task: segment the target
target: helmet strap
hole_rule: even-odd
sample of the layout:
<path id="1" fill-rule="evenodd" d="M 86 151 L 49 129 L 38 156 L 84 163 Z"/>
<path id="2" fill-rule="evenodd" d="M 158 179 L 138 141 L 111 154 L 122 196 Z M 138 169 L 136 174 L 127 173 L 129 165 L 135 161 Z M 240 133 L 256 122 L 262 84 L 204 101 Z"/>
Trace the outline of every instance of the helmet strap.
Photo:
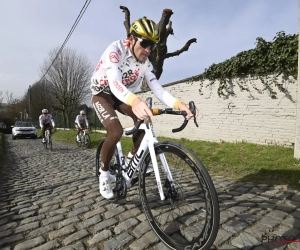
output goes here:
<path id="1" fill-rule="evenodd" d="M 134 49 L 137 42 L 137 40 L 138 39 L 134 38 L 135 41 L 132 47 L 132 53 L 137 61 L 138 61 L 138 59 L 135 54 Z"/>

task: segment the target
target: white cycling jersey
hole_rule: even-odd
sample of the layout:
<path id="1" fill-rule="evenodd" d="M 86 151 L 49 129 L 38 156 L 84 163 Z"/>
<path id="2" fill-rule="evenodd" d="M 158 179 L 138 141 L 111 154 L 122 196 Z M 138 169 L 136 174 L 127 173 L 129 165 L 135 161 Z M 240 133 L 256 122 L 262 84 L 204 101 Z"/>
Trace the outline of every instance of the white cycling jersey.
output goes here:
<path id="1" fill-rule="evenodd" d="M 177 109 L 180 102 L 160 85 L 152 71 L 153 67 L 148 58 L 144 63 L 139 63 L 129 49 L 129 40 L 118 40 L 109 45 L 102 55 L 98 64 L 94 71 L 91 80 L 91 87 L 92 95 L 96 95 L 101 92 L 112 94 L 125 103 L 131 106 L 133 101 L 137 97 L 133 93 L 141 90 L 141 86 L 144 78 L 146 79 L 149 87 L 161 102 L 170 107 Z"/>
<path id="2" fill-rule="evenodd" d="M 77 115 L 75 121 L 75 123 L 79 125 L 85 123 L 86 126 L 88 127 L 89 126 L 88 121 L 86 116 L 81 115 Z"/>
<path id="3" fill-rule="evenodd" d="M 55 123 L 51 114 L 46 114 L 48 115 L 43 116 L 45 115 L 40 115 L 39 118 L 40 127 L 42 128 L 44 126 L 42 125 L 49 124 L 51 123 L 53 127 L 55 127 Z"/>

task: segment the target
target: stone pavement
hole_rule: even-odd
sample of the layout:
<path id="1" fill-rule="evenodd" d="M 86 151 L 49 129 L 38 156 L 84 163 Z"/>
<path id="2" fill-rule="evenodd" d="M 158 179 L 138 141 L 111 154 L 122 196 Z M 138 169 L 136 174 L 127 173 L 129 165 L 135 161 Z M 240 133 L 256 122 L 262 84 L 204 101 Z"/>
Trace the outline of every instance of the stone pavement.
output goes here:
<path id="1" fill-rule="evenodd" d="M 131 190 L 130 197 L 125 201 L 117 203 L 110 203 L 102 198 L 98 192 L 98 182 L 95 176 L 95 149 L 79 148 L 65 144 L 54 142 L 52 152 L 42 149 L 41 139 L 35 140 L 29 139 L 11 140 L 11 135 L 5 135 L 5 142 L 6 146 L 5 159 L 1 162 L 0 173 L 0 248 L 5 250 L 38 249 L 46 250 L 51 249 L 102 249 L 106 250 L 117 249 L 129 249 L 136 250 L 145 249 L 162 250 L 167 249 L 151 230 L 142 212 L 136 189 Z M 221 222 L 219 232 L 213 249 L 253 249 L 257 250 L 272 249 L 300 249 L 300 242 L 294 241 L 300 238 L 300 193 L 282 186 L 271 187 L 249 183 L 236 182 L 214 175 L 213 180 L 217 189 L 220 203 L 221 215 Z M 293 240 L 288 244 L 286 240 Z"/>

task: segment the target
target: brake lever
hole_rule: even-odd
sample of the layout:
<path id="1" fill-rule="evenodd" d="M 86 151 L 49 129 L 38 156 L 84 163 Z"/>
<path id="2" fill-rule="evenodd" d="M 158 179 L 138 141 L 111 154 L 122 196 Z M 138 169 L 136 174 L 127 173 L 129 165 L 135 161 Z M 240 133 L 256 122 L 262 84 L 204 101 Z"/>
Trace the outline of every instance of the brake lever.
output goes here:
<path id="1" fill-rule="evenodd" d="M 196 127 L 200 127 L 199 126 L 196 120 L 196 107 L 193 101 L 190 101 L 189 104 L 189 109 L 193 115 L 194 119 L 194 124 L 195 122 Z"/>

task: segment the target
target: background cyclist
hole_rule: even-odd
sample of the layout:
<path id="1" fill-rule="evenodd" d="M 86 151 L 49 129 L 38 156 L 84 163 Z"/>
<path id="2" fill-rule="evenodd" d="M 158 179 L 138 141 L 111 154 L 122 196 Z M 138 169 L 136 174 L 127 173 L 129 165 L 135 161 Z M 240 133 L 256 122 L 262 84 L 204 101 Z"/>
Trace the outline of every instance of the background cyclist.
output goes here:
<path id="1" fill-rule="evenodd" d="M 192 119 L 192 115 L 187 104 L 177 99 L 164 89 L 157 80 L 155 75 L 151 72 L 153 67 L 148 58 L 149 55 L 159 41 L 159 34 L 157 26 L 155 22 L 145 17 L 133 22 L 130 29 L 127 40 L 118 40 L 109 45 L 102 55 L 91 79 L 92 102 L 97 115 L 101 122 L 107 130 L 107 138 L 104 143 L 102 148 L 101 155 L 102 160 L 99 179 L 99 186 L 100 192 L 103 197 L 108 199 L 113 198 L 114 194 L 111 187 L 111 182 L 108 170 L 110 161 L 114 153 L 116 144 L 120 139 L 123 133 L 123 129 L 121 124 L 115 111 L 116 110 L 131 117 L 136 124 L 137 118 L 144 120 L 148 115 L 152 119 L 152 113 L 144 101 L 133 93 L 139 91 L 143 80 L 145 78 L 150 88 L 158 99 L 164 104 L 177 110 L 187 111 L 187 119 Z M 138 148 L 144 135 L 144 130 L 139 130 L 133 136 L 134 149 L 132 151 L 133 155 Z"/>
<path id="2" fill-rule="evenodd" d="M 47 109 L 43 109 L 42 111 L 42 115 L 39 116 L 39 122 L 42 132 L 42 141 L 43 143 L 46 142 L 45 135 L 45 130 L 48 128 L 50 128 L 50 135 L 51 133 L 51 128 L 55 128 L 55 123 L 51 114 L 49 114 Z"/>
<path id="3" fill-rule="evenodd" d="M 84 110 L 81 110 L 79 115 L 76 116 L 75 123 L 75 127 L 77 130 L 77 134 L 76 138 L 77 142 L 80 142 L 79 134 L 81 129 L 88 129 L 89 127 L 88 121 Z"/>

